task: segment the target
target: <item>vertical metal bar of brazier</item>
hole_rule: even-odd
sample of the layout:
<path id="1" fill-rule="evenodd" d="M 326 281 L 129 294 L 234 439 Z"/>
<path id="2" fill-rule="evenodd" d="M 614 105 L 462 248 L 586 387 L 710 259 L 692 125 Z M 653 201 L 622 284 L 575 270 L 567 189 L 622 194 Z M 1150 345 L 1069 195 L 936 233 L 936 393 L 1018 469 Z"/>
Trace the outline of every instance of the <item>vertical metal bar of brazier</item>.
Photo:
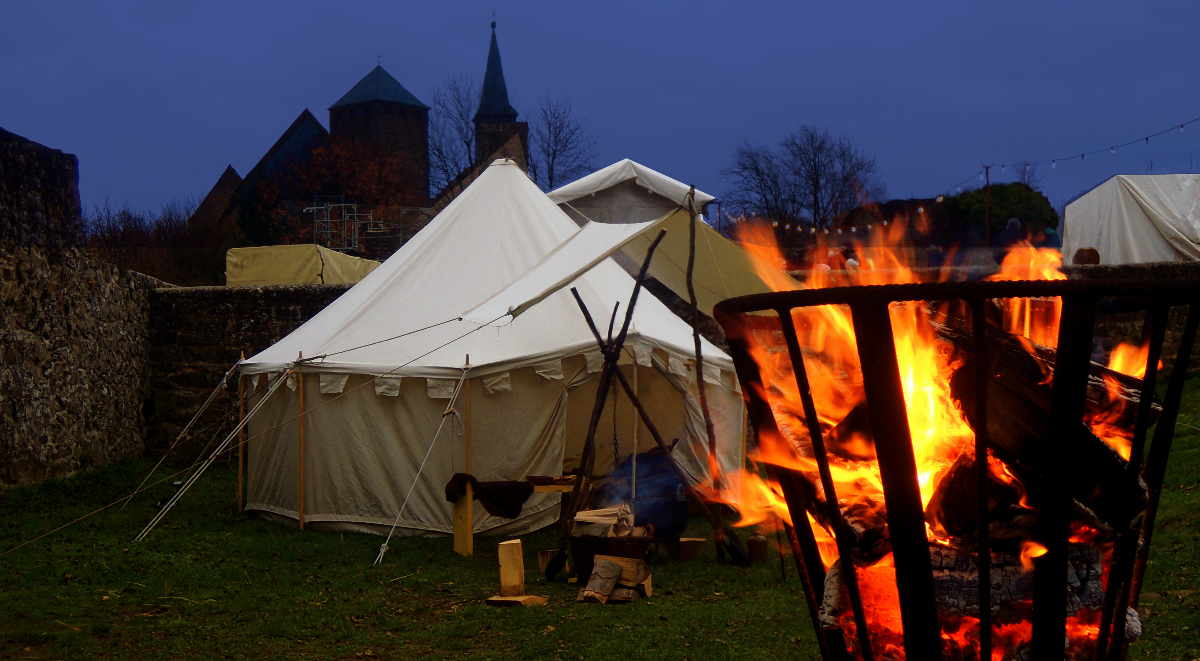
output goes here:
<path id="1" fill-rule="evenodd" d="M 866 403 L 885 495 L 889 536 L 892 546 L 900 605 L 906 659 L 936 659 L 941 657 L 940 625 L 937 617 L 931 564 L 916 467 L 887 301 L 851 304 L 851 313 L 863 378 Z"/>
<path id="2" fill-rule="evenodd" d="M 1142 544 L 1138 550 L 1131 587 L 1132 597 L 1131 605 L 1136 608 L 1147 565 L 1152 534 L 1167 464 L 1174 435 L 1192 350 L 1200 322 L 1200 302 L 1189 303 L 1184 328 L 1175 358 L 1175 363 L 1170 376 L 1166 393 L 1151 445 L 1147 454 L 1144 476 L 1149 492 L 1149 498 L 1142 526 Z"/>
<path id="3" fill-rule="evenodd" d="M 865 611 L 863 607 L 857 573 L 854 563 L 851 542 L 853 536 L 841 513 L 820 425 L 802 353 L 799 346 L 791 309 L 777 310 L 801 402 L 805 420 L 819 474 L 827 512 L 827 517 L 832 527 L 839 554 L 839 561 L 842 582 L 847 589 L 853 613 L 860 654 L 865 661 L 872 661 L 874 656 L 871 646 Z"/>
<path id="4" fill-rule="evenodd" d="M 977 549 L 979 580 L 978 586 L 980 659 L 991 659 L 992 638 L 991 619 L 991 568 L 988 495 L 990 480 L 988 461 L 988 388 L 991 365 L 987 347 L 987 326 L 984 299 L 974 298 L 969 301 L 972 326 L 973 345 L 975 404 L 975 418 L 972 422 L 975 433 L 975 474 L 977 482 Z"/>
<path id="5" fill-rule="evenodd" d="M 1051 397 L 1051 439 L 1045 446 L 1039 449 L 1045 479 L 1042 484 L 1041 535 L 1048 551 L 1035 562 L 1032 648 L 1033 658 L 1043 661 L 1063 659 L 1065 651 L 1067 552 L 1067 540 L 1069 532 L 1070 495 L 1064 480 L 1056 477 L 1068 475 L 1071 469 L 1068 442 L 1083 419 L 1095 317 L 1095 300 L 1090 294 L 1063 295 L 1063 301 Z"/>
<path id="6" fill-rule="evenodd" d="M 789 540 L 793 547 L 794 559 L 806 593 L 807 602 L 822 658 L 828 661 L 840 661 L 849 657 L 844 642 L 839 640 L 834 648 L 819 621 L 819 610 L 823 595 L 825 575 L 817 544 L 806 519 L 804 507 L 795 501 L 784 475 L 785 469 L 772 470 L 772 475 L 780 481 L 793 522 L 800 519 Z M 743 387 L 743 394 L 755 439 L 760 438 L 762 433 L 780 433 L 768 404 L 759 394 L 763 386 L 759 369 L 749 354 L 746 340 L 739 333 L 744 332 L 745 318 L 732 321 L 718 311 L 717 318 L 726 332 L 731 355 L 738 378 Z"/>
<path id="7" fill-rule="evenodd" d="M 1129 586 L 1140 531 L 1132 526 L 1136 513 L 1131 511 L 1121 521 L 1124 528 L 1120 533 L 1110 567 L 1097 650 L 1111 658 L 1118 658 L 1123 655 L 1125 644 L 1125 615 L 1130 599 Z M 1148 348 L 1129 460 L 1126 469 L 1125 479 L 1134 482 L 1139 478 L 1144 451 L 1143 447 L 1151 416 L 1157 377 L 1157 364 L 1161 355 L 1168 310 L 1166 303 L 1158 302 L 1153 305 L 1147 315 L 1146 332 Z M 1110 597 L 1116 599 L 1113 608 L 1109 608 Z M 1105 638 L 1111 636 L 1111 647 Z"/>

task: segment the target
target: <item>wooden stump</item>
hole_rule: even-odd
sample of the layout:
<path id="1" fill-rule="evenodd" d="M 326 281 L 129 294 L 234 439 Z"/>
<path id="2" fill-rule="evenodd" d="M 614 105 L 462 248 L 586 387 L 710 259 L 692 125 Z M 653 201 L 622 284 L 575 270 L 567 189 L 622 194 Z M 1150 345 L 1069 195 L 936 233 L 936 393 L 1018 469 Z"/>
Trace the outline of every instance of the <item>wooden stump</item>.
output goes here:
<path id="1" fill-rule="evenodd" d="M 500 596 L 517 596 L 525 594 L 525 585 L 523 557 L 523 549 L 521 539 L 504 541 L 498 545 L 498 551 L 500 574 Z"/>

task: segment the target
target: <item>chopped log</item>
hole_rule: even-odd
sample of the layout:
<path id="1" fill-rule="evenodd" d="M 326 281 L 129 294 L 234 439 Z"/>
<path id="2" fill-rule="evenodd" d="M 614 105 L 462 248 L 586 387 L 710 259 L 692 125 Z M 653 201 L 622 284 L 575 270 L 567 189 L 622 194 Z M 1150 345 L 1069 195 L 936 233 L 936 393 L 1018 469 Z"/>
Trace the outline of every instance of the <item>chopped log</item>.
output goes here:
<path id="1" fill-rule="evenodd" d="M 519 596 L 525 594 L 524 565 L 524 559 L 521 539 L 502 541 L 498 546 L 498 554 L 500 573 L 500 596 Z"/>
<path id="2" fill-rule="evenodd" d="M 592 574 L 587 585 L 580 593 L 577 600 L 587 602 L 606 603 L 617 584 L 622 572 L 622 566 L 612 561 L 605 556 L 597 556 L 593 566 Z"/>
<path id="3" fill-rule="evenodd" d="M 614 564 L 621 568 L 618 578 L 619 584 L 631 587 L 636 586 L 643 582 L 650 574 L 649 570 L 645 561 L 641 559 L 597 554 L 594 559 L 597 565 L 602 561 Z M 593 568 L 593 575 L 597 571 Z"/>
<path id="4" fill-rule="evenodd" d="M 648 575 L 636 588 L 642 596 L 648 598 L 653 596 L 652 576 Z"/>
<path id="5" fill-rule="evenodd" d="M 931 522 L 953 537 L 974 540 L 978 524 L 978 491 L 974 456 L 964 452 L 942 478 L 928 504 L 926 510 Z M 988 489 L 989 535 L 993 543 L 993 550 L 1016 550 L 1020 541 L 1032 537 L 1037 519 L 1036 512 L 1020 505 L 1021 493 L 1017 485 L 999 480 L 989 470 L 988 475 L 989 484 Z"/>
<path id="6" fill-rule="evenodd" d="M 496 595 L 485 600 L 485 604 L 496 606 L 504 606 L 508 607 L 519 606 L 525 607 L 546 605 L 548 602 L 548 597 L 535 595 L 522 595 L 510 596 Z"/>
<path id="7" fill-rule="evenodd" d="M 707 542 L 707 538 L 685 537 L 681 537 L 678 541 L 677 545 L 671 545 L 676 547 L 677 551 L 673 554 L 676 560 L 683 561 L 687 561 L 692 560 L 699 556 Z"/>
<path id="8" fill-rule="evenodd" d="M 1126 527 L 1146 504 L 1146 488 L 1142 482 L 1128 479 L 1125 460 L 1095 435 L 1081 421 L 1068 438 L 1055 438 L 1052 429 L 1053 412 L 1051 408 L 1052 386 L 1043 374 L 1043 366 L 1012 337 L 994 329 L 989 334 L 989 371 L 992 376 L 986 393 L 989 443 L 996 456 L 1004 461 L 1028 489 L 1031 503 L 1036 510 L 1040 499 L 1039 487 L 1048 480 L 1065 481 L 1072 496 L 1109 526 L 1118 529 Z M 951 377 L 951 389 L 970 421 L 975 419 L 977 401 L 974 384 L 974 356 L 964 351 L 966 358 Z M 1047 447 L 1066 443 L 1075 464 L 1067 475 L 1055 474 L 1046 466 Z"/>

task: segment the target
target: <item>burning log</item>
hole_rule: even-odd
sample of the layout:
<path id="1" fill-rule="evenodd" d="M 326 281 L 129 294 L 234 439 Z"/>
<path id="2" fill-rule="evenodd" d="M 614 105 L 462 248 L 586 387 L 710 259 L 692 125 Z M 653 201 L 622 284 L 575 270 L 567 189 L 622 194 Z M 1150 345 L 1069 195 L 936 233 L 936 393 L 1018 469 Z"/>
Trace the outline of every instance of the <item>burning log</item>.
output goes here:
<path id="1" fill-rule="evenodd" d="M 963 453 L 943 477 L 926 508 L 930 521 L 951 537 L 961 539 L 974 539 L 977 533 L 979 516 L 977 474 L 973 457 Z M 994 549 L 1015 549 L 1021 540 L 1032 538 L 1037 522 L 1036 512 L 1021 504 L 1024 492 L 1015 480 L 1002 480 L 989 470 L 988 508 L 989 516 L 988 530 Z"/>
<path id="2" fill-rule="evenodd" d="M 1036 510 L 1039 500 L 1039 485 L 1046 480 L 1066 480 L 1069 491 L 1084 511 L 1091 512 L 1108 527 L 1123 529 L 1144 509 L 1148 491 L 1142 480 L 1130 481 L 1125 460 L 1081 422 L 1068 438 L 1054 438 L 1052 431 L 1054 413 L 1051 408 L 1052 386 L 1042 365 L 1012 336 L 997 331 L 989 333 L 989 370 L 992 377 L 987 386 L 987 432 L 990 448 L 1028 488 L 1030 500 Z M 974 380 L 974 361 L 979 358 L 963 351 L 967 357 L 950 378 L 951 390 L 970 420 L 976 419 L 977 403 Z M 1067 475 L 1050 475 L 1044 468 L 1048 446 L 1065 442 L 1077 468 Z"/>

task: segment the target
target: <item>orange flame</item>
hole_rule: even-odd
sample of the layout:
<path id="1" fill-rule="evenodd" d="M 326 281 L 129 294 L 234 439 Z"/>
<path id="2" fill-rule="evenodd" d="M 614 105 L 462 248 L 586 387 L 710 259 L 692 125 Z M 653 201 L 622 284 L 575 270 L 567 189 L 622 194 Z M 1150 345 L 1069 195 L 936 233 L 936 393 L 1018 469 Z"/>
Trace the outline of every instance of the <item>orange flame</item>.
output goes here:
<path id="1" fill-rule="evenodd" d="M 1131 453 L 1134 430 L 1129 423 L 1128 408 L 1131 402 L 1121 395 L 1124 388 L 1116 378 L 1106 374 L 1103 379 L 1106 392 L 1105 400 L 1099 409 L 1088 414 L 1085 420 L 1091 431 L 1125 459 L 1129 459 Z M 1110 352 L 1108 369 L 1139 379 L 1144 378 L 1149 349 L 1148 343 L 1144 343 L 1140 347 L 1129 343 L 1120 343 Z"/>
<path id="2" fill-rule="evenodd" d="M 884 528 L 885 500 L 871 433 L 863 423 L 864 389 L 852 319 L 847 306 L 826 305 L 793 310 L 792 317 L 842 517 L 866 518 L 869 526 Z M 922 502 L 927 507 L 942 479 L 963 453 L 974 453 L 974 434 L 950 388 L 950 376 L 961 363 L 953 344 L 937 335 L 935 324 L 947 312 L 922 302 L 894 303 L 889 312 Z M 798 472 L 814 487 L 816 498 L 827 499 L 821 483 L 792 362 L 776 318 L 766 315 L 748 318 L 742 331 L 748 352 L 759 368 L 761 385 L 756 393 L 769 407 L 779 434 L 762 432 L 748 457 L 752 463 L 777 466 Z M 903 221 L 875 227 L 867 243 L 854 242 L 859 268 L 837 271 L 815 260 L 801 285 L 786 273 L 786 261 L 775 244 L 773 231 L 764 223 L 741 223 L 738 237 L 749 254 L 760 278 L 776 290 L 913 283 L 921 281 L 908 251 L 902 247 L 906 229 Z M 896 658 L 904 658 L 894 641 L 902 628 L 892 555 L 888 553 L 870 565 L 855 567 L 873 641 Z M 778 483 L 743 469 L 708 487 L 708 497 L 735 506 L 741 517 L 737 525 L 759 525 L 794 521 Z M 1031 352 L 1034 344 L 1053 347 L 1057 342 L 1061 301 L 1057 298 L 999 300 L 1003 328 L 1021 339 Z M 1020 244 L 1005 257 L 993 280 L 1031 280 L 1064 279 L 1058 252 Z M 839 554 L 823 512 L 804 512 L 826 568 L 832 568 Z M 1029 640 L 1030 630 L 1027 620 L 994 627 L 999 660 Z M 996 480 L 1016 487 L 1021 507 L 1030 508 L 1023 485 L 1001 460 L 989 456 L 989 470 Z M 955 631 L 943 630 L 943 637 L 967 651 L 972 626 L 977 641 L 978 621 L 963 617 Z M 1047 552 L 1042 545 L 1026 539 L 1020 555 L 1023 564 Z M 926 526 L 929 541 L 949 545 L 952 541 L 946 532 Z M 852 621 L 842 617 L 848 644 L 854 646 Z M 827 247 L 819 235 L 814 255 L 827 255 Z M 941 281 L 949 276 L 944 272 L 935 275 Z"/>
<path id="3" fill-rule="evenodd" d="M 1019 557 L 1023 569 L 1027 572 L 1033 571 L 1034 567 L 1033 560 L 1046 554 L 1048 550 L 1045 546 L 1037 542 L 1031 540 L 1027 540 L 1022 543 Z"/>
<path id="4" fill-rule="evenodd" d="M 1050 299 L 1033 299 L 1025 298 L 1005 299 L 999 302 L 1003 315 L 1003 327 L 1011 334 L 1042 346 L 1056 346 L 1062 305 L 1060 297 Z M 1036 248 L 1026 240 L 1012 247 L 1002 260 L 999 272 L 986 278 L 993 281 L 1012 280 L 1061 280 L 1067 278 L 1060 269 L 1062 263 L 1061 254 L 1056 250 L 1045 248 Z"/>

